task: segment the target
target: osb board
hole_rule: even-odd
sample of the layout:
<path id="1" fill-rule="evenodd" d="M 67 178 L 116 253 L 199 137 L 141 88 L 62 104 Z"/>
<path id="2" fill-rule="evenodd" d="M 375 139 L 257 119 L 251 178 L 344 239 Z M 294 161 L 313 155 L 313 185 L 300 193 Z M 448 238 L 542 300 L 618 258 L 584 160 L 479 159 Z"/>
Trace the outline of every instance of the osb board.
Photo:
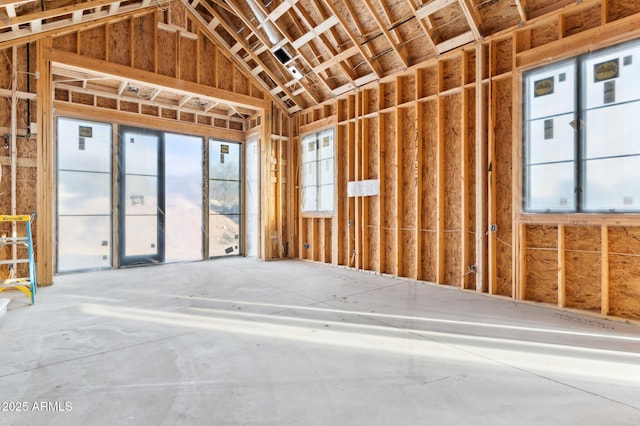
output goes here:
<path id="1" fill-rule="evenodd" d="M 466 55 L 464 57 L 466 61 L 466 74 L 464 77 L 464 84 L 475 82 L 476 66 L 476 53 L 474 49 L 470 51 L 466 51 Z"/>
<path id="2" fill-rule="evenodd" d="M 460 231 L 449 231 L 444 233 L 443 237 L 444 249 L 444 284 L 459 286 L 462 277 L 461 260 L 461 248 L 460 244 L 461 236 Z"/>
<path id="3" fill-rule="evenodd" d="M 566 37 L 600 26 L 601 22 L 601 13 L 602 15 L 600 4 L 596 4 L 592 7 L 587 9 L 583 9 L 575 13 L 564 15 L 564 36 Z"/>
<path id="4" fill-rule="evenodd" d="M 72 102 L 75 103 L 86 105 L 94 105 L 94 95 L 82 93 L 74 92 L 71 95 Z"/>
<path id="5" fill-rule="evenodd" d="M 549 43 L 558 40 L 558 22 L 554 20 L 554 21 L 542 23 L 532 28 L 530 34 L 530 41 L 531 43 L 530 48 L 538 47 Z"/>
<path id="6" fill-rule="evenodd" d="M 640 254 L 640 228 L 636 227 L 609 227 L 608 231 L 609 237 L 609 252 L 612 254 L 618 253 L 623 254 L 636 255 Z"/>
<path id="7" fill-rule="evenodd" d="M 167 108 L 164 108 L 161 110 L 161 114 L 162 118 L 173 119 L 173 120 L 177 119 L 177 117 L 178 115 L 176 110 L 171 109 Z"/>
<path id="8" fill-rule="evenodd" d="M 557 249 L 558 245 L 558 230 L 556 226 L 538 225 L 530 225 L 526 227 L 525 246 L 529 249 Z"/>
<path id="9" fill-rule="evenodd" d="M 145 115 L 156 116 L 160 115 L 159 114 L 159 109 L 157 106 L 147 105 L 143 105 L 145 104 L 141 105 L 141 113 Z"/>
<path id="10" fill-rule="evenodd" d="M 440 115 L 440 121 L 444 126 L 444 150 L 443 154 L 444 160 L 443 164 L 444 170 L 440 177 L 444 179 L 444 207 L 445 217 L 444 224 L 445 230 L 450 231 L 455 230 L 459 231 L 461 226 L 461 203 L 462 199 L 461 188 L 461 176 L 462 172 L 461 155 L 461 94 L 454 94 L 456 95 L 447 96 L 442 99 Z"/>
<path id="11" fill-rule="evenodd" d="M 55 37 L 53 40 L 53 48 L 57 50 L 72 52 L 76 53 L 78 45 L 77 33 L 74 32 Z"/>
<path id="12" fill-rule="evenodd" d="M 128 20 L 118 21 L 109 25 L 109 61 L 118 64 L 129 66 L 131 63 L 131 22 Z M 148 45 L 146 49 L 151 49 Z M 82 39 L 84 44 L 84 36 Z"/>
<path id="13" fill-rule="evenodd" d="M 195 123 L 196 121 L 195 114 L 193 113 L 189 113 L 181 111 L 180 114 L 180 121 L 191 123 Z"/>
<path id="14" fill-rule="evenodd" d="M 184 5 L 179 1 L 172 1 L 169 6 L 168 12 L 169 14 L 169 23 L 182 28 L 186 28 L 187 23 L 186 18 L 186 9 Z"/>
<path id="15" fill-rule="evenodd" d="M 634 319 L 640 319 L 640 272 L 640 228 L 634 227 L 609 227 L 609 292 L 610 314 L 617 316 Z"/>
<path id="16" fill-rule="evenodd" d="M 566 303 L 568 307 L 587 310 L 600 311 L 601 293 L 601 228 L 596 226 L 586 227 L 565 227 L 565 269 Z"/>
<path id="17" fill-rule="evenodd" d="M 120 111 L 130 112 L 137 113 L 139 104 L 134 102 L 120 101 Z"/>
<path id="18" fill-rule="evenodd" d="M 497 254 L 497 277 L 499 294 L 511 296 L 512 290 L 512 214 L 512 123 L 511 108 L 512 102 L 511 95 L 513 82 L 509 79 L 503 79 L 494 83 L 494 91 L 496 111 L 494 127 L 495 141 L 495 164 L 492 164 L 493 176 L 496 182 L 496 215 L 498 247 Z"/>
<path id="19" fill-rule="evenodd" d="M 467 101 L 467 121 L 466 125 L 467 139 L 467 155 L 465 161 L 465 171 L 467 202 L 467 219 L 468 225 L 466 231 L 466 239 L 469 255 L 468 259 L 470 264 L 476 264 L 476 182 L 475 155 L 476 157 L 475 142 L 476 135 L 475 130 L 475 89 L 466 89 L 464 93 Z M 464 288 L 469 289 L 475 289 L 476 283 L 476 274 L 466 274 L 464 281 Z"/>
<path id="20" fill-rule="evenodd" d="M 640 293 L 640 263 L 636 259 L 632 259 L 622 256 L 615 255 L 610 257 L 609 262 L 610 269 L 609 304 L 609 313 L 615 316 L 637 320 L 640 320 L 640 299 L 638 296 Z"/>
<path id="21" fill-rule="evenodd" d="M 196 82 L 197 78 L 197 70 L 198 62 L 196 57 L 197 47 L 197 41 L 186 37 L 180 37 L 180 46 L 179 50 L 180 64 L 180 79 L 192 82 Z M 226 69 L 232 79 L 233 72 L 232 71 L 232 63 L 229 63 L 229 65 Z"/>
<path id="22" fill-rule="evenodd" d="M 176 34 L 172 32 L 158 30 L 158 45 L 162 47 L 162 54 L 158 56 L 158 73 L 166 76 L 175 77 L 176 71 Z"/>
<path id="23" fill-rule="evenodd" d="M 579 309 L 595 311 L 599 312 L 601 308 L 601 257 L 600 253 L 590 253 L 575 251 L 565 251 L 565 294 L 567 307 Z"/>
<path id="24" fill-rule="evenodd" d="M 491 1 L 475 2 L 479 3 L 478 10 L 483 26 L 485 35 L 494 33 L 506 28 L 517 24 L 520 20 L 517 8 L 514 5 L 513 0 L 495 0 Z"/>
<path id="25" fill-rule="evenodd" d="M 233 90 L 233 72 L 231 72 L 233 64 L 228 58 L 221 54 L 218 54 L 216 58 L 218 63 L 217 65 L 218 83 L 218 88 L 229 91 Z"/>
<path id="26" fill-rule="evenodd" d="M 2 49 L 0 56 L 0 87 L 10 89 L 12 85 L 12 66 L 11 62 L 12 54 L 12 49 Z M 0 111 L 4 110 L 6 108 L 2 108 Z"/>
<path id="27" fill-rule="evenodd" d="M 436 269 L 437 255 L 437 236 L 435 232 L 430 232 L 426 230 L 422 230 L 422 244 L 419 255 L 420 259 L 420 266 L 421 278 L 426 281 L 435 282 L 437 281 Z"/>
<path id="28" fill-rule="evenodd" d="M 448 40 L 470 30 L 468 23 L 458 2 L 454 2 L 449 6 L 443 8 L 430 15 L 430 19 L 435 29 L 440 42 Z"/>
<path id="29" fill-rule="evenodd" d="M 207 37 L 200 34 L 200 40 L 199 47 L 200 51 L 199 56 L 199 64 L 200 68 L 199 77 L 201 84 L 213 87 L 215 86 L 215 76 L 217 71 L 215 67 L 217 51 L 215 44 Z"/>
<path id="30" fill-rule="evenodd" d="M 212 124 L 212 117 L 198 115 L 198 124 L 209 126 L 213 125 Z"/>
<path id="31" fill-rule="evenodd" d="M 512 37 L 507 38 L 495 41 L 492 45 L 492 49 L 494 49 L 493 57 L 495 58 L 494 68 L 493 66 L 494 74 L 492 75 L 499 75 L 511 71 L 512 67 L 512 62 L 513 54 L 512 50 L 513 46 Z"/>
<path id="32" fill-rule="evenodd" d="M 398 274 L 399 276 L 408 277 L 415 277 L 418 269 L 418 264 L 416 248 L 417 238 L 417 233 L 415 229 L 408 230 L 406 229 L 402 229 L 400 234 L 402 247 L 400 249 L 399 269 Z"/>
<path id="33" fill-rule="evenodd" d="M 54 96 L 55 100 L 61 101 L 65 101 L 65 102 L 69 101 L 69 91 L 64 89 L 55 88 L 54 91 Z M 0 109 L 0 114 L 2 114 L 3 109 Z M 0 121 L 0 122 L 4 122 L 2 121 Z"/>
<path id="34" fill-rule="evenodd" d="M 134 57 L 134 67 L 140 69 L 153 72 L 155 65 L 155 50 L 157 47 L 155 43 L 154 31 L 157 24 L 154 13 L 133 18 Z"/>
<path id="35" fill-rule="evenodd" d="M 16 107 L 17 115 L 17 128 L 19 129 L 19 133 L 26 132 L 28 125 L 28 114 L 31 115 L 30 119 L 31 123 L 36 121 L 36 113 L 35 104 L 33 104 L 30 111 L 27 110 L 28 101 L 18 99 Z M 34 85 L 30 87 L 35 88 Z M 10 106 L 9 102 L 6 103 Z"/>
<path id="36" fill-rule="evenodd" d="M 399 108 L 398 113 L 400 118 L 401 126 L 402 150 L 398 153 L 400 157 L 399 161 L 402 182 L 398 183 L 398 189 L 401 190 L 401 195 L 402 223 L 399 225 L 404 228 L 416 229 L 417 221 L 416 215 L 418 162 L 417 153 L 417 147 L 416 110 L 412 107 L 407 108 Z"/>
<path id="37" fill-rule="evenodd" d="M 423 69 L 421 69 L 419 74 L 421 75 L 420 81 L 417 83 L 421 85 L 422 91 L 421 96 L 424 97 L 436 94 L 438 91 L 438 80 L 439 82 L 438 69 L 434 66 Z"/>
<path id="38" fill-rule="evenodd" d="M 96 106 L 103 108 L 116 109 L 117 109 L 117 101 L 116 99 L 108 98 L 97 96 L 96 99 Z"/>
<path id="39" fill-rule="evenodd" d="M 409 102 L 415 100 L 416 96 L 416 84 L 414 75 L 410 75 L 406 76 L 398 77 L 398 82 L 400 94 L 400 103 L 404 103 Z"/>
<path id="40" fill-rule="evenodd" d="M 636 13 L 640 13 L 640 3 L 636 0 L 608 0 L 609 7 L 608 12 L 608 21 L 614 21 L 622 18 Z"/>
<path id="41" fill-rule="evenodd" d="M 371 270 L 379 270 L 380 253 L 378 244 L 380 233 L 379 208 L 380 208 L 380 196 L 374 196 L 370 197 L 366 197 L 364 201 L 368 203 L 368 215 L 365 219 L 368 227 L 365 231 L 369 249 L 369 257 L 368 262 L 370 266 Z M 368 161 L 366 165 L 366 174 L 362 177 L 365 179 L 380 179 L 379 170 L 379 154 L 380 148 L 378 130 L 378 117 L 374 117 L 364 119 L 367 124 L 368 133 L 365 135 L 368 151 Z"/>
<path id="42" fill-rule="evenodd" d="M 242 122 L 234 121 L 230 121 L 229 124 L 229 129 L 233 130 L 242 131 L 243 129 L 243 124 Z"/>
<path id="43" fill-rule="evenodd" d="M 558 298 L 558 255 L 557 250 L 538 250 L 526 249 L 526 282 L 525 299 L 530 301 L 557 304 Z"/>
<path id="44" fill-rule="evenodd" d="M 422 245 L 421 250 L 421 275 L 424 280 L 436 282 L 436 273 L 437 251 L 437 237 L 436 233 L 437 221 L 438 163 L 437 159 L 438 115 L 438 106 L 437 101 L 429 101 L 421 104 L 422 124 L 421 143 L 422 153 L 421 160 L 422 194 L 418 194 L 421 198 Z"/>
<path id="45" fill-rule="evenodd" d="M 105 59 L 106 53 L 106 26 L 100 26 L 80 32 L 80 55 L 86 56 L 97 59 Z"/>
<path id="46" fill-rule="evenodd" d="M 395 268 L 397 256 L 396 229 L 385 228 L 382 230 L 384 241 L 384 247 L 381 248 L 385 254 L 384 257 L 384 261 L 381 268 L 381 272 L 391 274 L 396 274 Z"/>
<path id="47" fill-rule="evenodd" d="M 456 56 L 450 59 L 444 60 L 441 61 L 442 69 L 442 86 L 441 90 L 444 91 L 458 87 L 462 84 L 462 65 L 460 56 L 456 54 Z"/>
<path id="48" fill-rule="evenodd" d="M 374 112 L 378 111 L 378 90 L 370 89 L 365 89 L 368 94 L 368 105 L 366 106 L 367 110 L 367 112 Z"/>
<path id="49" fill-rule="evenodd" d="M 384 214 L 382 226 L 386 228 L 395 228 L 397 224 L 396 204 L 397 202 L 396 192 L 398 187 L 397 176 L 397 169 L 398 165 L 397 160 L 396 129 L 396 120 L 395 113 L 385 113 L 380 116 L 384 127 L 383 132 L 383 139 L 381 142 L 383 145 L 383 151 L 381 161 L 382 174 L 380 183 L 381 187 L 381 195 L 383 198 Z"/>
<path id="50" fill-rule="evenodd" d="M 249 82 L 247 77 L 238 69 L 234 65 L 234 92 L 239 94 L 248 95 L 249 91 Z"/>
<path id="51" fill-rule="evenodd" d="M 37 157 L 37 147 L 36 136 L 33 134 L 32 138 L 28 138 L 18 137 L 16 141 L 18 158 L 32 158 L 32 159 Z"/>
<path id="52" fill-rule="evenodd" d="M 395 106 L 396 104 L 396 86 L 395 82 L 390 82 L 388 83 L 384 83 L 380 85 L 381 91 L 382 102 L 381 106 L 383 110 L 384 109 Z"/>

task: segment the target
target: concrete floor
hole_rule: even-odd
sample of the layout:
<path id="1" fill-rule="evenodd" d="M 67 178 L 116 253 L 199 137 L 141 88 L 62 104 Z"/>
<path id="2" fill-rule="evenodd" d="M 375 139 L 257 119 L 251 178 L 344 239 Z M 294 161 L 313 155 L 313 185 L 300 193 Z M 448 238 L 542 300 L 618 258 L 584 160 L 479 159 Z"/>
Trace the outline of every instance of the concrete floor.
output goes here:
<path id="1" fill-rule="evenodd" d="M 640 425 L 640 327 L 452 289 L 298 261 L 262 262 L 234 257 L 214 261 L 58 276 L 54 286 L 40 289 L 33 307 L 21 293 L 10 292 L 9 312 L 0 320 L 0 424 L 31 425 L 578 425 Z"/>

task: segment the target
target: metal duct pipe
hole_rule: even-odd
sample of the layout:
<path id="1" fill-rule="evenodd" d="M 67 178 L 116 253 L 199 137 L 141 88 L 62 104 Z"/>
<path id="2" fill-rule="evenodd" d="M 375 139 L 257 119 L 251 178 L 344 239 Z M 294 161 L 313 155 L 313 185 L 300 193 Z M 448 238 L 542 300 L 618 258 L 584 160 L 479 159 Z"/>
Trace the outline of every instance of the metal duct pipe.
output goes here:
<path id="1" fill-rule="evenodd" d="M 247 4 L 267 35 L 267 36 L 272 44 L 275 45 L 282 41 L 282 38 L 277 30 L 272 23 L 266 20 L 267 16 L 265 15 L 263 11 L 255 2 L 255 0 L 246 0 Z"/>

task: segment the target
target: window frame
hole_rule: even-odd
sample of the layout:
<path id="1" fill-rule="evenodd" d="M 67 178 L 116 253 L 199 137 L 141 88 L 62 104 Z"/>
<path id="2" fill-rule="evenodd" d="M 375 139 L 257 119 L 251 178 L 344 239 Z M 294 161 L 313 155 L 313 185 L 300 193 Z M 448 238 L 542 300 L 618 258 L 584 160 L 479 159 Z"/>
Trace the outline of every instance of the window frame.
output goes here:
<path id="1" fill-rule="evenodd" d="M 561 57 L 554 58 L 554 61 L 541 66 L 534 64 L 526 68 L 522 67 L 517 74 L 518 80 L 516 87 L 520 87 L 519 130 L 521 134 L 519 148 L 515 151 L 520 170 L 514 170 L 514 178 L 519 175 L 519 191 L 515 192 L 521 222 L 540 223 L 540 215 L 554 223 L 562 222 L 575 224 L 608 223 L 618 224 L 620 216 L 631 217 L 640 217 L 640 206 L 630 209 L 622 209 L 616 204 L 604 209 L 588 208 L 585 200 L 588 180 L 587 164 L 589 160 L 587 153 L 588 129 L 582 125 L 576 130 L 572 141 L 574 154 L 573 161 L 574 190 L 572 202 L 574 208 L 565 210 L 528 208 L 531 175 L 530 170 L 531 164 L 529 160 L 532 141 L 530 137 L 531 129 L 530 122 L 539 118 L 530 118 L 530 75 L 548 70 L 552 74 L 554 69 L 569 64 L 574 65 L 574 103 L 572 113 L 576 122 L 581 124 L 586 122 L 587 115 L 590 110 L 614 107 L 631 103 L 640 103 L 640 98 L 631 100 L 619 100 L 594 108 L 588 107 L 587 98 L 591 86 L 587 80 L 589 75 L 588 68 L 594 60 L 610 61 L 609 56 L 625 57 L 625 50 L 637 50 L 640 46 L 640 39 L 632 39 L 619 43 L 602 46 L 593 51 L 582 51 Z M 620 157 L 640 157 L 640 154 L 625 154 Z M 620 69 L 624 64 L 620 63 Z"/>
<path id="2" fill-rule="evenodd" d="M 300 166 L 299 208 L 302 217 L 315 218 L 332 218 L 336 216 L 337 212 L 337 158 L 336 154 L 337 148 L 337 131 L 336 126 L 330 126 L 315 129 L 307 132 L 300 135 L 300 140 L 299 144 L 300 152 L 299 158 Z M 321 134 L 331 131 L 333 150 L 331 159 L 333 163 L 332 198 L 332 210 L 318 210 L 318 202 L 320 195 L 320 188 L 322 185 L 320 181 L 320 170 L 319 163 L 324 160 L 319 158 L 319 143 Z M 316 194 L 316 210 L 304 210 L 305 169 L 304 150 L 305 139 L 307 139 L 311 136 L 315 136 L 316 142 L 316 157 L 314 161 L 316 170 L 316 178 L 315 182 Z"/>

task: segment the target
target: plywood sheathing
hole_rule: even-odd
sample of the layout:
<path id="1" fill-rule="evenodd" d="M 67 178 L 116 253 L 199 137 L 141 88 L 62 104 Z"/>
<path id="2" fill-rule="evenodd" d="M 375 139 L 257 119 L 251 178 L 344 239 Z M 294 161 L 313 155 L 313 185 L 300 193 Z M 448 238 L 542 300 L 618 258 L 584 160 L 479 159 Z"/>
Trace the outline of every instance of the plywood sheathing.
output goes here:
<path id="1" fill-rule="evenodd" d="M 476 100 L 476 93 L 474 88 L 469 88 L 464 91 L 465 100 L 467 109 L 465 126 L 464 131 L 466 131 L 466 158 L 463 158 L 464 181 L 461 183 L 466 190 L 467 202 L 466 200 L 467 228 L 462 230 L 464 234 L 463 238 L 466 238 L 468 252 L 467 257 L 468 264 L 462 266 L 464 277 L 463 285 L 465 289 L 476 289 L 476 275 L 470 268 L 472 264 L 476 264 L 476 169 L 476 152 L 475 148 L 476 132 L 475 116 Z M 472 60 L 475 62 L 475 56 Z"/>
<path id="2" fill-rule="evenodd" d="M 484 24 L 484 31 L 486 34 L 490 34 L 508 26 L 516 26 L 521 20 L 516 6 L 512 0 L 495 0 L 491 1 L 475 2 L 479 3 L 478 10 L 481 20 Z M 532 1 L 528 1 L 528 5 L 532 3 Z"/>
<path id="3" fill-rule="evenodd" d="M 492 165 L 493 173 L 496 183 L 496 223 L 497 227 L 496 238 L 497 242 L 496 249 L 496 264 L 497 294 L 508 296 L 513 296 L 512 281 L 513 274 L 512 267 L 512 158 L 512 80 L 504 78 L 493 82 L 493 95 L 495 99 L 495 121 L 493 125 L 495 141 L 495 164 Z"/>
<path id="4" fill-rule="evenodd" d="M 399 260 L 399 267 L 398 274 L 405 277 L 417 277 L 418 256 L 417 249 L 417 212 L 416 208 L 417 194 L 417 169 L 418 165 L 417 150 L 416 107 L 398 108 L 398 119 L 400 123 L 400 131 L 399 140 L 401 145 L 399 165 L 400 169 L 398 175 L 400 179 L 398 183 L 400 198 L 398 205 L 398 216 L 402 218 L 398 225 L 400 231 L 398 256 Z"/>
<path id="5" fill-rule="evenodd" d="M 458 2 L 453 2 L 452 4 L 433 13 L 430 18 L 433 24 L 436 40 L 441 41 L 448 40 L 466 32 L 471 30 L 470 29 L 464 14 Z"/>
<path id="6" fill-rule="evenodd" d="M 460 92 L 442 99 L 439 122 L 443 124 L 444 170 L 440 170 L 440 178 L 444 180 L 443 186 L 444 190 L 444 226 L 439 237 L 444 245 L 445 270 L 443 283 L 455 286 L 459 286 L 463 276 L 461 264 L 461 244 L 462 222 L 460 217 L 462 196 L 461 191 L 461 177 L 462 169 L 460 143 L 462 133 L 461 124 L 461 97 Z"/>
<path id="7" fill-rule="evenodd" d="M 591 8 L 583 9 L 575 13 L 567 13 L 562 21 L 563 31 L 563 36 L 566 37 L 583 32 L 589 29 L 598 27 L 601 23 L 602 13 L 600 4 L 594 4 Z"/>
<path id="8" fill-rule="evenodd" d="M 623 0 L 619 1 L 607 1 L 608 7 L 607 22 L 611 22 L 636 13 L 640 13 L 640 2 L 633 0 Z"/>
<path id="9" fill-rule="evenodd" d="M 147 14 L 132 19 L 132 37 L 134 41 L 133 48 L 133 65 L 135 68 L 153 72 L 155 71 L 155 59 L 157 46 L 154 39 L 157 26 L 156 14 Z"/>
<path id="10" fill-rule="evenodd" d="M 421 258 L 420 265 L 420 271 L 422 279 L 433 282 L 437 280 L 436 270 L 437 250 L 437 209 L 438 165 L 437 157 L 438 113 L 437 101 L 427 101 L 422 104 L 422 124 L 421 141 L 423 154 L 421 175 L 423 180 L 422 193 L 417 195 L 421 197 L 422 210 L 421 215 L 422 230 L 420 228 L 422 244 L 420 248 Z"/>
<path id="11" fill-rule="evenodd" d="M 132 53 L 131 50 L 131 19 L 126 19 L 109 25 L 108 38 L 108 61 L 122 65 L 131 66 Z M 84 44 L 84 34 L 81 34 Z M 147 44 L 147 49 L 150 47 Z"/>
<path id="12" fill-rule="evenodd" d="M 93 58 L 98 59 L 106 60 L 107 51 L 106 32 L 106 26 L 99 26 L 80 32 L 79 50 L 79 54 Z"/>
<path id="13" fill-rule="evenodd" d="M 532 225 L 527 227 L 526 232 L 526 286 L 525 299 L 538 302 L 557 304 L 558 300 L 558 230 L 557 226 Z"/>
<path id="14" fill-rule="evenodd" d="M 566 307 L 601 312 L 601 229 L 595 226 L 584 227 L 565 227 L 565 237 L 566 287 Z"/>
<path id="15" fill-rule="evenodd" d="M 385 177 L 380 183 L 383 202 L 382 231 L 384 243 L 381 248 L 384 260 L 381 265 L 382 272 L 392 274 L 397 274 L 398 263 L 397 252 L 397 234 L 398 230 L 397 211 L 397 196 L 398 186 L 397 177 L 398 157 L 396 139 L 397 125 L 396 114 L 395 112 L 381 114 L 382 129 L 381 174 Z"/>
<path id="16" fill-rule="evenodd" d="M 176 59 L 177 57 L 177 44 L 178 40 L 175 32 L 160 30 L 157 32 L 158 36 L 158 45 L 162 47 L 162 54 L 158 54 L 158 68 L 157 72 L 162 75 L 172 77 L 176 77 L 177 67 Z"/>
<path id="17" fill-rule="evenodd" d="M 616 316 L 633 319 L 640 319 L 640 275 L 640 227 L 609 227 L 609 234 L 609 313 Z"/>

